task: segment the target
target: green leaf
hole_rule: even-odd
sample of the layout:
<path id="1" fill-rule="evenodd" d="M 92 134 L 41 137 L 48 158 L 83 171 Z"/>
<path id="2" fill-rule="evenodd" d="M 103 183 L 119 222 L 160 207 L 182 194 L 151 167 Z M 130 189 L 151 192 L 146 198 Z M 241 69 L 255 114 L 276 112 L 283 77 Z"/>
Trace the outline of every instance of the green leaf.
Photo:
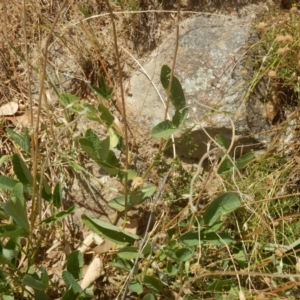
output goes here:
<path id="1" fill-rule="evenodd" d="M 167 263 L 167 271 L 169 276 L 176 276 L 178 272 L 178 270 L 169 260 Z"/>
<path id="2" fill-rule="evenodd" d="M 2 247 L 1 252 L 4 258 L 5 258 L 10 261 L 14 260 L 18 256 L 19 252 L 19 247 L 16 243 L 16 240 L 11 238 L 6 244 Z"/>
<path id="3" fill-rule="evenodd" d="M 216 140 L 219 145 L 227 150 L 229 149 L 231 142 L 232 141 L 225 136 L 226 135 L 218 134 L 216 138 Z"/>
<path id="4" fill-rule="evenodd" d="M 49 277 L 45 268 L 45 267 L 42 266 L 40 269 L 41 271 L 41 281 L 43 284 L 45 286 L 49 287 Z"/>
<path id="5" fill-rule="evenodd" d="M 113 88 L 109 88 L 106 83 L 103 74 L 98 74 L 99 82 L 100 87 L 92 86 L 93 91 L 102 97 L 106 100 L 109 100 L 111 97 L 113 93 Z"/>
<path id="6" fill-rule="evenodd" d="M 218 174 L 222 174 L 231 173 L 233 170 L 233 165 L 229 159 L 227 157 L 222 163 L 219 168 L 218 170 Z"/>
<path id="7" fill-rule="evenodd" d="M 65 270 L 62 273 L 62 277 L 67 287 L 67 288 L 71 288 L 74 294 L 77 295 L 81 293 L 82 292 L 82 288 L 80 286 L 76 281 L 72 274 L 69 272 Z"/>
<path id="8" fill-rule="evenodd" d="M 132 281 L 130 282 L 128 288 L 129 286 L 129 290 L 138 294 L 141 294 L 143 291 L 143 287 L 141 283 L 137 280 Z"/>
<path id="9" fill-rule="evenodd" d="M 114 129 L 113 128 L 109 128 L 108 131 L 109 136 L 110 140 L 110 149 L 117 147 L 117 146 L 119 142 L 119 138 Z"/>
<path id="10" fill-rule="evenodd" d="M 235 239 L 231 237 L 228 233 L 224 232 L 218 233 L 218 234 L 215 232 L 207 232 L 204 238 L 204 241 L 214 245 L 220 245 L 220 246 L 224 245 L 228 245 L 233 242 L 235 242 Z"/>
<path id="11" fill-rule="evenodd" d="M 12 178 L 6 176 L 0 175 L 0 189 L 2 189 L 6 191 L 11 191 L 13 188 L 19 181 L 16 180 Z"/>
<path id="12" fill-rule="evenodd" d="M 59 102 L 65 107 L 70 106 L 72 104 L 77 103 L 79 102 L 79 98 L 76 96 L 71 94 L 65 93 L 61 94 L 60 94 L 59 98 Z"/>
<path id="13" fill-rule="evenodd" d="M 46 201 L 50 201 L 52 198 L 52 194 L 51 189 L 46 179 L 45 178 L 44 176 L 42 179 L 42 195 L 43 199 L 48 200 Z M 38 174 L 37 179 L 38 177 L 38 181 L 40 181 L 40 174 Z"/>
<path id="14" fill-rule="evenodd" d="M 11 155 L 3 155 L 0 159 L 0 167 L 1 167 L 3 163 L 11 159 Z"/>
<path id="15" fill-rule="evenodd" d="M 82 276 L 82 268 L 84 264 L 83 256 L 81 252 L 79 250 L 75 250 L 68 256 L 67 263 L 67 271 L 71 273 L 75 279 L 80 280 Z"/>
<path id="16" fill-rule="evenodd" d="M 7 237 L 14 238 L 16 239 L 20 237 L 28 235 L 27 234 L 27 233 L 24 229 L 20 227 L 16 224 L 10 224 L 8 225 L 4 225 L 0 226 L 0 237 Z"/>
<path id="17" fill-rule="evenodd" d="M 101 119 L 105 124 L 108 128 L 109 127 L 113 124 L 114 120 L 114 118 L 113 116 L 107 107 L 100 103 L 98 106 L 98 109 L 101 115 Z"/>
<path id="18" fill-rule="evenodd" d="M 32 186 L 33 181 L 33 177 L 24 161 L 21 158 L 18 154 L 14 154 L 12 157 L 12 161 L 13 167 L 14 172 L 19 180 L 24 184 L 31 184 Z"/>
<path id="19" fill-rule="evenodd" d="M 65 293 L 64 293 L 62 298 L 60 299 L 65 300 L 77 300 L 80 294 L 80 292 L 74 293 L 73 288 L 72 290 L 72 286 L 70 286 Z"/>
<path id="20" fill-rule="evenodd" d="M 12 197 L 14 200 L 14 196 L 15 197 L 19 199 L 21 204 L 24 209 L 25 207 L 24 191 L 23 186 L 19 181 L 14 187 L 12 190 Z"/>
<path id="21" fill-rule="evenodd" d="M 243 243 L 238 243 L 233 245 L 233 253 L 232 255 L 234 259 L 239 265 L 242 268 L 246 268 L 248 265 L 248 255 L 245 251 L 245 249 Z M 285 263 L 284 260 L 283 263 Z M 294 255 L 294 252 L 293 253 Z"/>
<path id="22" fill-rule="evenodd" d="M 158 293 L 162 290 L 163 286 L 163 283 L 157 277 L 145 275 L 144 278 L 144 282 L 143 280 L 144 286 L 145 286 L 151 290 L 156 293 Z"/>
<path id="23" fill-rule="evenodd" d="M 113 261 L 108 263 L 109 266 L 115 267 L 120 269 L 126 271 L 130 272 L 133 266 L 133 263 L 127 260 L 125 260 L 119 257 L 116 257 Z"/>
<path id="24" fill-rule="evenodd" d="M 221 293 L 227 292 L 229 291 L 232 285 L 232 281 L 230 280 L 224 280 L 216 279 L 218 280 L 214 280 L 212 284 L 208 284 L 204 286 L 210 291 L 217 292 L 223 292 Z"/>
<path id="25" fill-rule="evenodd" d="M 56 208 L 60 208 L 62 204 L 62 186 L 61 182 L 57 182 L 57 183 L 54 189 L 53 196 L 53 204 Z"/>
<path id="26" fill-rule="evenodd" d="M 254 152 L 250 152 L 248 153 L 247 153 L 238 158 L 235 162 L 236 167 L 240 170 L 242 169 L 252 161 L 254 160 L 255 156 Z"/>
<path id="27" fill-rule="evenodd" d="M 84 103 L 83 106 L 84 109 L 86 109 L 86 117 L 90 120 L 95 121 L 99 123 L 101 123 L 101 118 L 100 120 L 99 115 L 97 110 L 94 106 L 87 103 Z"/>
<path id="28" fill-rule="evenodd" d="M 73 205 L 67 210 L 62 211 L 52 216 L 47 218 L 40 223 L 41 224 L 50 224 L 54 222 L 62 219 L 68 216 L 75 211 L 76 207 L 77 206 Z"/>
<path id="29" fill-rule="evenodd" d="M 194 251 L 192 249 L 194 248 L 182 248 L 178 250 L 175 253 L 177 260 L 180 262 L 188 261 L 189 260 L 193 257 Z"/>
<path id="30" fill-rule="evenodd" d="M 137 256 L 139 249 L 138 247 L 128 246 L 120 249 L 119 250 L 117 253 L 117 254 L 120 258 L 128 260 L 133 259 L 135 259 Z"/>
<path id="31" fill-rule="evenodd" d="M 87 129 L 85 133 L 85 137 L 89 142 L 90 140 L 93 149 L 96 154 L 96 158 L 101 158 L 101 157 L 98 152 L 101 148 L 101 142 L 97 134 L 91 129 Z"/>
<path id="32" fill-rule="evenodd" d="M 123 230 L 118 227 L 97 219 L 95 218 L 91 218 L 83 214 L 81 218 L 86 226 L 96 233 L 103 236 L 108 239 L 116 243 L 117 244 L 123 245 L 132 244 L 134 241 L 139 239 L 139 236 L 129 233 Z"/>
<path id="33" fill-rule="evenodd" d="M 17 268 L 14 264 L 10 262 L 11 261 L 1 255 L 0 256 L 0 264 L 2 267 L 3 269 L 3 265 L 8 265 L 12 270 L 16 271 L 17 269 Z M 1 288 L 0 290 L 1 292 Z"/>
<path id="34" fill-rule="evenodd" d="M 97 160 L 97 152 L 95 150 L 92 142 L 85 138 L 80 138 L 79 141 L 81 148 L 89 157 L 95 160 L 96 158 Z"/>
<path id="35" fill-rule="evenodd" d="M 99 159 L 95 160 L 98 164 L 98 165 L 102 167 L 102 169 L 106 172 L 111 176 L 114 176 L 120 174 L 120 172 L 123 172 L 120 169 L 120 164 L 113 151 L 109 150 L 108 155 L 106 159 L 106 161 L 100 160 Z"/>
<path id="36" fill-rule="evenodd" d="M 186 107 L 186 102 L 183 90 L 181 85 L 177 77 L 173 76 L 171 89 L 170 92 L 170 98 L 172 102 L 172 103 L 176 110 L 180 110 Z M 161 82 L 166 91 L 167 91 L 170 83 L 171 74 L 171 70 L 167 65 L 163 65 L 161 69 L 161 72 L 160 76 Z"/>
<path id="37" fill-rule="evenodd" d="M 21 281 L 23 284 L 37 290 L 40 290 L 45 291 L 48 287 L 47 283 L 40 280 L 34 277 L 33 275 L 25 274 L 22 280 Z"/>
<path id="38" fill-rule="evenodd" d="M 151 131 L 151 135 L 156 138 L 165 138 L 169 137 L 177 131 L 178 127 L 175 125 L 169 120 L 165 120 L 153 127 Z"/>
<path id="39" fill-rule="evenodd" d="M 232 212 L 242 205 L 242 201 L 238 193 L 232 192 L 228 192 L 226 193 L 221 195 L 215 199 L 209 204 L 204 213 L 203 216 L 204 221 L 206 225 L 211 226 L 220 218 L 220 216 L 228 214 Z"/>
<path id="40" fill-rule="evenodd" d="M 12 140 L 17 144 L 25 151 L 28 153 L 30 153 L 31 149 L 30 141 L 30 137 L 27 128 L 23 127 L 22 131 L 22 135 L 20 135 L 10 128 L 6 128 L 6 132 L 8 133 L 10 139 Z"/>
<path id="41" fill-rule="evenodd" d="M 145 295 L 142 300 L 155 300 L 155 297 L 151 294 L 149 293 Z"/>
<path id="42" fill-rule="evenodd" d="M 178 240 L 181 244 L 188 246 L 197 246 L 203 243 L 203 239 L 202 241 L 203 236 L 202 231 L 200 235 L 198 231 L 190 231 L 180 236 Z"/>
<path id="43" fill-rule="evenodd" d="M 148 185 L 146 186 L 141 188 L 141 189 L 133 191 L 128 195 L 127 204 L 127 208 L 129 208 L 133 206 L 141 203 L 153 195 L 157 188 L 153 185 Z M 107 203 L 112 208 L 121 212 L 125 210 L 125 196 L 123 195 L 118 197 L 117 197 Z"/>
<path id="44" fill-rule="evenodd" d="M 182 112 L 178 110 L 176 110 L 174 116 L 172 118 L 172 124 L 176 127 L 178 128 L 184 121 L 186 118 L 188 114 L 188 109 L 186 108 L 182 110 Z"/>
<path id="45" fill-rule="evenodd" d="M 29 233 L 29 223 L 27 217 L 27 213 L 26 208 L 22 202 L 17 196 L 15 200 L 11 199 L 6 203 L 3 206 L 3 208 L 8 215 L 10 215 L 19 226 L 24 229 L 25 233 Z"/>

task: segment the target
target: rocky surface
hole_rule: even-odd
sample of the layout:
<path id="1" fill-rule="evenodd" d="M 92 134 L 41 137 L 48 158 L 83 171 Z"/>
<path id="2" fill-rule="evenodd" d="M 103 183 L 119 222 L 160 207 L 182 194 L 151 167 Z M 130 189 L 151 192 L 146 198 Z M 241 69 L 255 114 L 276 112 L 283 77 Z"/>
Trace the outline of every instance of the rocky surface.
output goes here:
<path id="1" fill-rule="evenodd" d="M 196 156 L 201 156 L 206 150 L 207 134 L 200 128 L 204 127 L 214 138 L 217 132 L 231 137 L 232 129 L 230 119 L 234 122 L 236 134 L 243 138 L 241 143 L 250 144 L 266 141 L 266 133 L 255 135 L 256 140 L 251 137 L 251 133 L 257 133 L 269 128 L 269 125 L 263 105 L 256 105 L 255 110 L 246 105 L 245 95 L 249 86 L 249 79 L 245 65 L 245 54 L 253 36 L 252 29 L 257 13 L 264 10 L 266 6 L 248 5 L 239 16 L 209 15 L 205 14 L 183 21 L 180 25 L 179 45 L 175 71 L 175 75 L 179 78 L 186 96 L 189 113 L 187 121 L 188 126 L 194 127 L 194 136 L 198 145 Z M 176 37 L 175 30 L 152 55 L 150 60 L 143 65 L 144 69 L 134 72 L 127 87 L 127 102 L 131 112 L 134 125 L 137 129 L 137 135 L 141 137 L 149 135 L 150 129 L 164 119 L 164 101 L 166 94 L 160 83 L 159 76 L 162 65 L 166 64 L 172 67 Z M 179 152 L 186 152 L 185 145 L 178 144 Z M 169 113 L 172 114 L 172 107 Z"/>

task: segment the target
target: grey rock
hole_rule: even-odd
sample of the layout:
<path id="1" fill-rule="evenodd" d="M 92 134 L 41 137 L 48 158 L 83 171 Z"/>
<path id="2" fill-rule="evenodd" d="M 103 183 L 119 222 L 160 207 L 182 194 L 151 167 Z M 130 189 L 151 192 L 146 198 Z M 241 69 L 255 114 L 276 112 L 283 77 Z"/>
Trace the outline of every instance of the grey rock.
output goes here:
<path id="1" fill-rule="evenodd" d="M 180 25 L 180 32 L 178 53 L 176 63 L 175 74 L 180 81 L 184 90 L 189 110 L 189 116 L 186 123 L 197 132 L 197 143 L 201 144 L 197 153 L 197 157 L 201 156 L 206 150 L 206 144 L 209 139 L 202 129 L 204 127 L 215 138 L 216 132 L 230 136 L 232 131 L 231 119 L 234 123 L 236 135 L 243 137 L 243 143 L 250 144 L 266 141 L 266 135 L 255 134 L 256 141 L 251 135 L 251 131 L 257 133 L 262 129 L 269 126 L 261 110 L 249 110 L 249 105 L 246 105 L 245 95 L 249 84 L 249 77 L 245 76 L 245 50 L 252 37 L 253 14 L 241 16 L 202 15 L 183 21 Z M 159 49 L 152 54 L 150 61 L 143 66 L 153 83 L 147 77 L 143 71 L 139 70 L 133 73 L 128 86 L 129 93 L 127 97 L 127 101 L 132 120 L 136 127 L 141 130 L 140 135 L 149 135 L 151 128 L 163 120 L 164 114 L 164 106 L 158 94 L 157 89 L 165 101 L 166 94 L 160 83 L 160 72 L 162 65 L 172 66 L 176 38 L 176 34 L 174 31 L 164 42 Z M 174 112 L 171 107 L 170 116 Z M 258 121 L 252 122 L 247 122 L 254 119 Z M 185 145 L 178 145 L 184 149 Z"/>

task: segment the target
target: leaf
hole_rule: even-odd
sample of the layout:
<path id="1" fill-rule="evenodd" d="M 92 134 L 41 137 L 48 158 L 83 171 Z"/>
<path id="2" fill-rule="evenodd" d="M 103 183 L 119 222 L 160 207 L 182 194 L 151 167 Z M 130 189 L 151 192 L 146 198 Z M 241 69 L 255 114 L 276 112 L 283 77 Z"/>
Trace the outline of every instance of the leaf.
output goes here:
<path id="1" fill-rule="evenodd" d="M 218 233 L 218 234 L 215 232 L 208 232 L 205 234 L 204 241 L 214 245 L 220 245 L 220 246 L 224 245 L 228 245 L 233 242 L 235 242 L 235 239 L 231 237 L 228 233 L 224 232 Z"/>
<path id="2" fill-rule="evenodd" d="M 148 288 L 153 291 L 153 292 L 158 293 L 162 290 L 163 286 L 163 283 L 157 277 L 145 275 L 144 277 L 143 284 Z"/>
<path id="3" fill-rule="evenodd" d="M 180 110 L 186 107 L 186 102 L 183 90 L 181 85 L 177 77 L 173 76 L 171 89 L 170 92 L 170 98 L 172 102 L 172 103 L 176 110 Z M 171 70 L 167 65 L 163 65 L 161 69 L 161 72 L 160 76 L 161 82 L 166 91 L 168 89 L 170 82 L 171 74 Z"/>
<path id="4" fill-rule="evenodd" d="M 75 211 L 76 207 L 77 206 L 73 205 L 67 210 L 62 211 L 52 216 L 47 218 L 40 223 L 41 224 L 48 224 L 48 225 L 54 222 L 62 219 L 68 216 Z"/>
<path id="5" fill-rule="evenodd" d="M 16 196 L 15 201 L 11 199 L 8 202 L 3 205 L 3 208 L 7 214 L 11 216 L 18 225 L 22 228 L 23 228 L 26 233 L 29 233 L 29 223 L 27 217 L 27 212 L 23 202 L 17 197 Z"/>
<path id="6" fill-rule="evenodd" d="M 75 279 L 80 280 L 82 276 L 82 268 L 84 264 L 83 256 L 81 252 L 79 250 L 75 250 L 68 256 L 67 263 L 67 271 L 71 273 Z"/>
<path id="7" fill-rule="evenodd" d="M 113 88 L 109 88 L 106 83 L 103 74 L 99 74 L 98 76 L 98 80 L 100 85 L 100 87 L 92 86 L 92 88 L 95 92 L 106 100 L 109 100 L 111 97 L 113 93 Z"/>
<path id="8" fill-rule="evenodd" d="M 61 182 L 57 182 L 57 183 L 54 189 L 53 196 L 53 204 L 56 208 L 60 208 L 62 204 L 62 186 Z"/>
<path id="9" fill-rule="evenodd" d="M 240 170 L 242 169 L 252 161 L 255 159 L 255 154 L 254 152 L 250 152 L 248 153 L 247 153 L 238 158 L 235 163 L 236 167 Z"/>
<path id="10" fill-rule="evenodd" d="M 40 269 L 41 271 L 41 281 L 43 284 L 45 286 L 49 287 L 49 277 L 45 268 L 45 267 L 42 266 Z"/>
<path id="11" fill-rule="evenodd" d="M 98 165 L 102 167 L 103 170 L 107 172 L 110 176 L 114 176 L 119 174 L 123 171 L 120 170 L 120 164 L 113 151 L 109 150 L 108 155 L 106 159 L 106 161 L 100 160 L 99 159 L 95 160 L 98 164 Z"/>
<path id="12" fill-rule="evenodd" d="M 231 142 L 231 140 L 226 137 L 226 136 L 222 134 L 218 134 L 216 138 L 216 140 L 219 145 L 227 150 L 229 149 Z"/>
<path id="13" fill-rule="evenodd" d="M 19 181 L 14 187 L 12 190 L 12 199 L 18 198 L 19 199 L 21 204 L 24 209 L 25 207 L 24 191 L 23 186 Z"/>
<path id="14" fill-rule="evenodd" d="M 202 237 L 203 239 L 203 233 L 199 234 L 199 232 L 197 231 L 190 231 L 180 236 L 178 240 L 181 244 L 188 246 L 197 246 L 203 243 Z"/>
<path id="15" fill-rule="evenodd" d="M 84 103 L 83 106 L 84 109 L 86 109 L 86 117 L 90 120 L 95 121 L 99 123 L 101 123 L 101 118 L 100 120 L 99 115 L 97 110 L 94 106 L 87 103 Z"/>
<path id="16" fill-rule="evenodd" d="M 212 284 L 207 285 L 206 287 L 209 291 L 218 292 L 223 292 L 221 293 L 227 292 L 229 291 L 232 285 L 232 281 L 230 280 L 225 280 L 215 279 Z"/>
<path id="17" fill-rule="evenodd" d="M 141 203 L 153 195 L 157 188 L 153 185 L 148 185 L 146 186 L 141 188 L 141 189 L 133 191 L 128 195 L 127 204 L 127 208 L 129 208 L 133 206 Z M 125 196 L 123 195 L 118 197 L 117 197 L 110 201 L 108 203 L 109 206 L 121 212 L 125 210 Z"/>
<path id="18" fill-rule="evenodd" d="M 186 108 L 182 110 L 182 112 L 178 110 L 176 110 L 174 116 L 172 118 L 172 124 L 176 127 L 178 128 L 184 121 L 186 118 L 188 114 L 188 109 Z"/>
<path id="19" fill-rule="evenodd" d="M 48 200 L 46 201 L 50 201 L 52 198 L 51 188 L 50 187 L 46 179 L 45 178 L 44 176 L 42 179 L 42 195 L 43 199 Z M 37 179 L 38 177 L 38 181 L 40 181 L 40 176 L 38 173 Z"/>
<path id="20" fill-rule="evenodd" d="M 169 276 L 176 276 L 179 270 L 169 261 L 167 263 L 167 271 Z"/>
<path id="21" fill-rule="evenodd" d="M 194 253 L 193 248 L 182 248 L 178 250 L 175 253 L 176 257 L 179 262 L 183 262 L 187 261 L 191 259 Z"/>
<path id="22" fill-rule="evenodd" d="M 18 103 L 12 101 L 10 102 L 5 104 L 0 107 L 0 116 L 9 116 L 13 115 L 18 111 L 18 107 L 19 107 Z"/>
<path id="23" fill-rule="evenodd" d="M 34 289 L 45 291 L 48 287 L 48 285 L 44 282 L 40 280 L 35 278 L 34 276 L 27 274 L 26 273 L 21 281 L 24 285 L 28 286 Z"/>
<path id="24" fill-rule="evenodd" d="M 141 294 L 143 291 L 143 287 L 141 283 L 137 280 L 133 280 L 135 281 L 131 281 L 128 286 L 130 291 L 134 292 L 138 294 Z"/>
<path id="25" fill-rule="evenodd" d="M 21 158 L 18 154 L 14 154 L 12 157 L 12 161 L 13 167 L 14 172 L 19 180 L 24 184 L 31 184 L 32 186 L 33 181 L 33 177 L 24 161 Z"/>
<path id="26" fill-rule="evenodd" d="M 60 94 L 59 98 L 59 102 L 65 107 L 70 106 L 72 104 L 79 102 L 79 98 L 76 96 L 72 94 L 64 93 L 62 94 Z"/>
<path id="27" fill-rule="evenodd" d="M 83 214 L 81 218 L 86 226 L 96 233 L 103 236 L 117 244 L 123 245 L 132 244 L 134 241 L 139 239 L 139 237 L 138 236 L 127 232 L 123 230 L 118 227 L 97 219 L 95 218 L 91 218 Z"/>
<path id="28" fill-rule="evenodd" d="M 11 191 L 13 188 L 19 181 L 16 180 L 12 178 L 6 176 L 0 175 L 0 189 L 2 189 L 6 191 Z"/>
<path id="29" fill-rule="evenodd" d="M 151 135 L 156 138 L 165 138 L 169 137 L 177 131 L 178 127 L 175 125 L 169 120 L 165 120 L 153 127 L 151 131 Z"/>
<path id="30" fill-rule="evenodd" d="M 92 142 L 85 138 L 80 138 L 79 141 L 81 148 L 89 157 L 95 160 L 96 158 L 97 160 L 97 154 L 95 150 Z"/>
<path id="31" fill-rule="evenodd" d="M 110 149 L 117 147 L 117 146 L 119 142 L 119 138 L 117 134 L 115 132 L 113 128 L 109 128 L 108 131 L 109 136 L 110 140 Z"/>
<path id="32" fill-rule="evenodd" d="M 100 154 L 99 156 L 99 151 L 101 148 L 101 142 L 97 135 L 92 129 L 87 129 L 85 133 L 85 138 L 91 143 L 94 153 L 95 151 L 96 157 L 94 158 L 101 158 Z"/>
<path id="33" fill-rule="evenodd" d="M 138 247 L 128 246 L 129 247 L 124 247 L 118 250 L 117 254 L 120 258 L 128 260 L 133 259 L 135 259 L 137 256 L 139 249 Z"/>
<path id="34" fill-rule="evenodd" d="M 224 194 L 223 194 L 218 197 L 211 202 L 206 209 L 203 215 L 203 218 L 206 225 L 211 226 L 218 220 L 220 216 L 228 214 L 232 212 L 242 205 L 242 201 L 238 193 L 233 192 L 229 192 Z"/>
<path id="35" fill-rule="evenodd" d="M 107 107 L 100 103 L 98 106 L 98 109 L 101 115 L 101 120 L 105 123 L 107 127 L 109 127 L 113 124 L 114 120 L 114 118 L 113 116 Z"/>
<path id="36" fill-rule="evenodd" d="M 24 229 L 15 224 L 10 224 L 8 225 L 4 225 L 0 226 L 0 237 L 8 237 L 17 239 L 18 238 L 24 236 L 28 235 L 27 234 L 24 230 Z"/>
<path id="37" fill-rule="evenodd" d="M 6 128 L 6 132 L 8 133 L 10 139 L 14 141 L 17 144 L 25 151 L 28 153 L 30 153 L 31 149 L 30 141 L 30 137 L 28 133 L 28 129 L 24 127 L 22 130 L 22 135 L 20 135 L 10 128 Z"/>
<path id="38" fill-rule="evenodd" d="M 149 293 L 145 295 L 142 300 L 155 300 L 154 296 L 151 294 Z"/>
<path id="39" fill-rule="evenodd" d="M 102 141 L 100 141 L 97 135 L 92 129 L 88 129 L 85 134 L 85 138 L 80 139 L 79 141 L 83 150 L 94 160 L 99 159 L 105 161 L 107 158 L 109 153 L 110 143 L 110 138 L 108 137 L 106 138 Z"/>
<path id="40" fill-rule="evenodd" d="M 233 169 L 233 165 L 229 159 L 227 157 L 222 163 L 218 169 L 218 174 L 222 174 L 231 173 Z"/>
<path id="41" fill-rule="evenodd" d="M 82 292 L 82 288 L 81 287 L 76 281 L 71 273 L 65 270 L 62 273 L 62 277 L 68 289 L 69 287 L 76 296 Z"/>
<path id="42" fill-rule="evenodd" d="M 0 264 L 2 267 L 3 269 L 3 265 L 8 265 L 12 270 L 17 271 L 17 267 L 6 258 L 1 255 L 0 256 Z M 1 292 L 1 288 L 0 290 Z"/>
<path id="43" fill-rule="evenodd" d="M 88 287 L 95 281 L 103 274 L 103 269 L 104 269 L 102 261 L 100 257 L 95 256 L 90 264 L 82 281 L 81 286 L 82 289 L 86 289 Z"/>
<path id="44" fill-rule="evenodd" d="M 132 267 L 133 267 L 133 263 L 127 260 L 121 259 L 123 258 L 116 257 L 113 261 L 108 263 L 109 266 L 115 267 L 125 271 L 131 271 Z"/>

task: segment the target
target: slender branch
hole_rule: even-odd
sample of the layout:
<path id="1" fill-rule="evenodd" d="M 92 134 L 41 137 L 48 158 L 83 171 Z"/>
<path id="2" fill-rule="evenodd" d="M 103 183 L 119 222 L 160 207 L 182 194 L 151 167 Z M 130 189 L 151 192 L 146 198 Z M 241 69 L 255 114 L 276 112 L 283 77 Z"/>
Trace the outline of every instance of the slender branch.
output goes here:
<path id="1" fill-rule="evenodd" d="M 41 221 L 41 202 L 42 184 L 43 174 L 41 174 L 39 192 L 38 196 L 37 201 L 35 201 L 37 182 L 37 170 L 39 151 L 39 129 L 40 117 L 41 113 L 42 99 L 44 95 L 44 87 L 45 83 L 47 62 L 48 54 L 48 49 L 51 42 L 53 32 L 56 26 L 62 11 L 66 6 L 69 0 L 65 0 L 62 5 L 53 23 L 45 43 L 44 52 L 44 57 L 42 65 L 42 68 L 40 76 L 40 89 L 39 93 L 38 104 L 37 117 L 35 127 L 35 131 L 33 135 L 33 178 L 34 178 L 33 183 L 32 208 L 30 219 L 31 225 L 31 231 L 33 231 L 36 218 L 38 213 Z"/>
<path id="2" fill-rule="evenodd" d="M 115 48 L 115 52 L 117 64 L 119 80 L 119 84 L 121 93 L 122 106 L 123 112 L 124 132 L 125 140 L 125 172 L 124 185 L 125 207 L 125 216 L 124 225 L 126 222 L 127 216 L 128 188 L 128 176 L 127 172 L 129 167 L 129 151 L 128 130 L 127 117 L 126 112 L 125 99 L 123 85 L 122 73 L 120 63 L 119 53 L 116 28 L 114 20 L 114 16 L 113 11 L 109 2 L 109 0 L 106 0 L 107 7 L 108 7 L 112 24 L 113 32 L 114 44 Z"/>

